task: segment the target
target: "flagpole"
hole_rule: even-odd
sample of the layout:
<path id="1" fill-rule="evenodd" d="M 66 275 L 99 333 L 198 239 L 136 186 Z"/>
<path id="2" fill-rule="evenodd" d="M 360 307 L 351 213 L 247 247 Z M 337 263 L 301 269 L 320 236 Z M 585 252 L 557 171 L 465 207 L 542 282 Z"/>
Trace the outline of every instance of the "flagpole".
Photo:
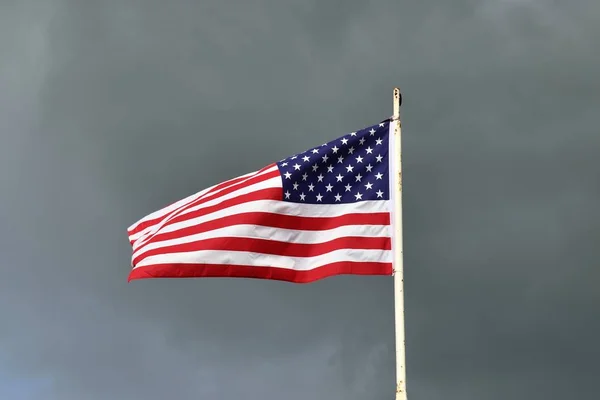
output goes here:
<path id="1" fill-rule="evenodd" d="M 394 223 L 393 225 L 394 229 L 393 243 L 394 253 L 393 265 L 394 273 L 394 298 L 395 320 L 396 372 L 396 393 L 395 400 L 407 400 L 406 392 L 405 345 L 404 298 L 403 279 L 403 235 L 402 194 L 401 124 L 400 117 L 400 108 L 402 101 L 402 97 L 399 88 L 394 88 L 393 95 L 393 115 L 391 123 L 393 127 L 393 140 L 394 144 L 392 158 L 393 175 Z"/>

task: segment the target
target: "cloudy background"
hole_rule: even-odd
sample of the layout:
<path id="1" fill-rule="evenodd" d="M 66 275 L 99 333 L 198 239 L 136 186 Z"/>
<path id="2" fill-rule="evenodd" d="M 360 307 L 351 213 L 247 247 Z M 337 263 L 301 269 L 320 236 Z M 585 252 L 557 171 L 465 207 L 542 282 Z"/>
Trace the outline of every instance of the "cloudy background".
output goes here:
<path id="1" fill-rule="evenodd" d="M 336 277 L 308 285 L 252 280 L 149 280 L 127 283 L 130 250 L 124 229 L 141 216 L 198 190 L 390 116 L 392 87 L 399 84 L 404 94 L 405 240 L 408 392 L 410 400 L 596 399 L 600 364 L 600 275 L 599 271 L 600 211 L 600 134 L 597 121 L 600 104 L 599 2 L 595 0 L 552 1 L 536 0 L 371 1 L 263 0 L 147 0 L 69 1 L 0 0 L 0 398 L 9 400 L 320 399 L 393 399 L 394 386 L 392 279 L 384 277 Z"/>

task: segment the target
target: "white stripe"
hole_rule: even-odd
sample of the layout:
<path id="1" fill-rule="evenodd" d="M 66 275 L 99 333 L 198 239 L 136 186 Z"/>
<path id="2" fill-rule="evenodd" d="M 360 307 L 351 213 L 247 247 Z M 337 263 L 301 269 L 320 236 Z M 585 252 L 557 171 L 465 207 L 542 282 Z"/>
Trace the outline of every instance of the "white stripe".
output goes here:
<path id="1" fill-rule="evenodd" d="M 362 214 L 373 213 L 388 212 L 391 205 L 389 200 L 375 200 L 352 203 L 336 204 L 306 204 L 272 200 L 258 200 L 237 205 L 205 215 L 178 222 L 167 226 L 160 230 L 160 233 L 165 233 L 172 232 L 189 227 L 221 218 L 242 213 L 255 212 L 267 212 L 275 214 L 306 217 L 336 217 L 352 213 L 357 213 Z M 136 241 L 133 245 L 134 251 L 148 241 Z"/>
<path id="2" fill-rule="evenodd" d="M 136 258 L 150 250 L 188 243 L 200 240 L 228 237 L 261 239 L 265 239 L 290 243 L 313 244 L 323 243 L 331 240 L 343 237 L 390 237 L 391 233 L 389 225 L 355 225 L 343 226 L 328 230 L 318 231 L 306 231 L 276 228 L 253 225 L 235 225 L 183 237 L 157 242 L 153 242 L 144 247 L 133 254 L 132 260 Z"/>
<path id="3" fill-rule="evenodd" d="M 141 261 L 134 269 L 155 264 L 166 264 L 171 263 L 194 264 L 199 263 L 233 265 L 243 265 L 259 267 L 271 267 L 305 271 L 317 268 L 327 264 L 346 261 L 365 262 L 384 262 L 388 263 L 392 261 L 392 255 L 390 250 L 339 249 L 322 255 L 311 257 L 294 257 L 265 254 L 261 253 L 215 250 L 205 250 L 193 252 L 175 253 L 151 256 Z"/>
<path id="4" fill-rule="evenodd" d="M 201 209 L 219 204 L 224 201 L 259 190 L 271 188 L 282 188 L 281 176 L 277 176 L 248 186 L 243 186 L 239 189 L 227 194 L 215 197 L 210 200 L 198 205 L 189 208 L 179 213 L 175 213 L 169 217 L 165 218 L 141 231 L 130 236 L 130 240 L 137 242 L 144 241 L 146 237 L 150 236 L 172 219 Z"/>
<path id="5" fill-rule="evenodd" d="M 168 206 L 151 213 L 142 218 L 128 228 L 128 232 L 133 230 L 142 223 L 151 220 L 164 216 L 184 205 L 190 203 L 206 194 L 217 186 L 228 183 L 234 180 L 247 177 L 250 178 L 254 176 L 259 176 L 277 169 L 276 165 L 264 171 L 257 175 L 258 170 L 253 172 L 230 179 L 230 180 L 219 183 L 204 189 Z M 230 186 L 226 186 L 214 192 L 217 193 Z M 238 184 L 244 183 L 244 181 L 235 183 Z"/>

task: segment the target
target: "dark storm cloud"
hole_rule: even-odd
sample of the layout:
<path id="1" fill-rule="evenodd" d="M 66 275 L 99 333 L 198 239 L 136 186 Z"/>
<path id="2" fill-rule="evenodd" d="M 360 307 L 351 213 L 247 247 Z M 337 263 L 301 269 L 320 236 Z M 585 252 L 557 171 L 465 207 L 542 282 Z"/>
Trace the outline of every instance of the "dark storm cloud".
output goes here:
<path id="1" fill-rule="evenodd" d="M 391 112 L 391 88 L 400 84 L 404 92 L 405 248 L 409 396 L 414 399 L 546 399 L 593 396 L 598 367 L 597 268 L 598 212 L 597 154 L 600 148 L 595 119 L 600 100 L 597 74 L 600 58 L 592 40 L 600 34 L 593 18 L 600 10 L 596 2 L 478 1 L 424 3 L 315 1 L 191 2 L 193 1 L 10 2 L 0 5 L 0 116 L 2 120 L 0 155 L 0 244 L 3 278 L 0 282 L 0 397 L 61 399 L 270 398 L 390 399 L 394 388 L 392 283 L 390 278 L 340 277 L 302 286 L 273 282 L 233 280 L 169 280 L 126 283 L 130 253 L 124 229 L 142 215 L 198 190 L 387 117 Z"/>

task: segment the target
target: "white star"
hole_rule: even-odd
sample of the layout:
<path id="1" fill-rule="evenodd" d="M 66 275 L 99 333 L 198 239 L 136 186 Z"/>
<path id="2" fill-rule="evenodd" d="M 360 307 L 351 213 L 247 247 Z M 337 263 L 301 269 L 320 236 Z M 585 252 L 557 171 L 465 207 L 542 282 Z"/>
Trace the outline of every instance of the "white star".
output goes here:
<path id="1" fill-rule="evenodd" d="M 384 127 L 384 123 L 380 123 L 379 126 L 380 127 Z"/>
<path id="2" fill-rule="evenodd" d="M 383 197 L 383 193 L 380 189 L 378 192 L 376 192 L 378 198 L 382 198 Z"/>
<path id="3" fill-rule="evenodd" d="M 373 184 L 368 182 L 367 181 L 367 185 L 366 183 L 365 186 L 367 190 L 372 189 Z"/>
<path id="4" fill-rule="evenodd" d="M 371 164 L 368 164 L 366 167 L 366 171 L 368 172 L 372 172 L 371 171 L 373 167 Z"/>
<path id="5" fill-rule="evenodd" d="M 335 197 L 335 201 L 341 201 L 341 196 L 339 193 L 334 196 Z"/>
<path id="6" fill-rule="evenodd" d="M 356 159 L 357 163 L 361 163 L 363 162 L 363 158 L 360 156 L 356 157 Z"/>
<path id="7" fill-rule="evenodd" d="M 354 147 L 350 147 L 348 150 L 348 154 L 353 154 L 354 150 L 355 150 Z"/>
<path id="8" fill-rule="evenodd" d="M 333 186 L 331 184 L 327 184 L 329 185 L 326 185 L 326 191 L 330 192 L 331 191 L 332 191 Z"/>
<path id="9" fill-rule="evenodd" d="M 309 192 L 310 191 L 314 191 L 314 186 L 312 183 L 308 185 Z"/>
<path id="10" fill-rule="evenodd" d="M 288 199 L 289 199 L 291 195 L 292 194 L 288 192 L 290 191 L 287 191 L 283 194 L 285 194 L 285 198 Z"/>
<path id="11" fill-rule="evenodd" d="M 365 138 L 363 137 L 359 140 L 359 144 L 362 145 L 364 144 L 365 140 Z"/>
<path id="12" fill-rule="evenodd" d="M 352 136 L 356 136 L 356 132 L 353 132 L 349 134 Z"/>
<path id="13" fill-rule="evenodd" d="M 312 150 L 312 152 L 313 154 L 317 154 L 318 152 L 318 148 L 317 150 L 316 148 Z"/>
<path id="14" fill-rule="evenodd" d="M 321 174 L 320 174 L 317 176 L 318 182 L 322 182 L 324 178 L 325 177 Z"/>
<path id="15" fill-rule="evenodd" d="M 323 196 L 321 194 L 317 194 L 316 199 L 316 200 L 320 202 L 321 201 L 322 201 Z"/>
<path id="16" fill-rule="evenodd" d="M 376 145 L 380 145 L 382 144 L 382 140 L 383 139 L 379 138 L 377 139 L 376 140 Z"/>
<path id="17" fill-rule="evenodd" d="M 297 190 L 299 185 L 298 182 L 295 182 L 293 185 L 293 190 Z"/>
<path id="18" fill-rule="evenodd" d="M 297 157 L 298 156 L 294 156 L 289 159 L 294 160 L 297 158 Z"/>
<path id="19" fill-rule="evenodd" d="M 318 164 L 315 164 L 312 166 L 313 172 L 317 171 L 318 167 Z"/>
<path id="20" fill-rule="evenodd" d="M 335 155 L 338 151 L 340 149 L 336 147 L 338 146 L 334 146 L 333 148 L 332 146 L 332 150 Z"/>
<path id="21" fill-rule="evenodd" d="M 373 129 L 372 129 L 368 132 L 370 132 L 370 136 L 374 136 L 374 135 L 376 131 Z"/>
<path id="22" fill-rule="evenodd" d="M 376 158 L 377 162 L 381 162 L 383 157 L 380 155 L 376 156 Z"/>
<path id="23" fill-rule="evenodd" d="M 284 167 L 288 165 L 288 163 L 286 162 L 284 162 L 280 165 Z"/>
<path id="24" fill-rule="evenodd" d="M 369 148 L 365 149 L 367 154 L 371 154 L 373 150 L 372 148 L 368 147 Z"/>
<path id="25" fill-rule="evenodd" d="M 348 172 L 353 172 L 353 166 L 351 165 L 349 165 L 346 167 L 347 171 Z"/>
<path id="26" fill-rule="evenodd" d="M 362 199 L 362 195 L 359 191 L 356 195 L 355 193 L 356 200 L 360 200 Z"/>
<path id="27" fill-rule="evenodd" d="M 292 174 L 288 172 L 287 171 L 284 175 L 286 179 L 290 179 Z"/>
<path id="28" fill-rule="evenodd" d="M 382 179 L 383 175 L 384 174 L 378 173 L 376 175 L 376 179 L 378 180 Z"/>
<path id="29" fill-rule="evenodd" d="M 351 190 L 352 186 L 349 184 L 348 183 L 345 187 L 345 188 L 347 192 Z"/>
<path id="30" fill-rule="evenodd" d="M 360 182 L 362 178 L 362 176 L 363 175 L 359 174 L 354 178 L 356 178 L 356 182 Z"/>
<path id="31" fill-rule="evenodd" d="M 303 193 L 301 193 L 300 196 L 300 200 L 303 201 L 305 200 L 306 195 Z"/>
<path id="32" fill-rule="evenodd" d="M 302 175 L 302 180 L 305 181 L 307 180 L 308 175 L 309 174 L 305 173 Z"/>
<path id="33" fill-rule="evenodd" d="M 341 155 L 338 159 L 338 163 L 342 163 L 344 159 Z"/>
<path id="34" fill-rule="evenodd" d="M 337 182 L 341 182 L 343 178 L 344 177 L 340 174 L 339 173 L 337 177 L 336 175 Z"/>
<path id="35" fill-rule="evenodd" d="M 324 163 L 327 162 L 327 161 L 329 157 L 328 157 L 326 153 L 322 158 L 322 159 Z"/>
<path id="36" fill-rule="evenodd" d="M 308 156 L 304 156 L 303 159 L 304 162 L 308 162 L 310 159 L 310 157 Z"/>
<path id="37" fill-rule="evenodd" d="M 344 138 L 341 139 L 342 144 L 346 145 L 348 143 L 348 139 Z"/>
<path id="38" fill-rule="evenodd" d="M 331 165 L 330 164 L 327 168 L 327 172 L 329 173 L 333 172 L 334 167 Z"/>
<path id="39" fill-rule="evenodd" d="M 301 165 L 300 167 L 300 165 L 296 163 L 293 167 L 295 170 L 300 170 Z"/>

